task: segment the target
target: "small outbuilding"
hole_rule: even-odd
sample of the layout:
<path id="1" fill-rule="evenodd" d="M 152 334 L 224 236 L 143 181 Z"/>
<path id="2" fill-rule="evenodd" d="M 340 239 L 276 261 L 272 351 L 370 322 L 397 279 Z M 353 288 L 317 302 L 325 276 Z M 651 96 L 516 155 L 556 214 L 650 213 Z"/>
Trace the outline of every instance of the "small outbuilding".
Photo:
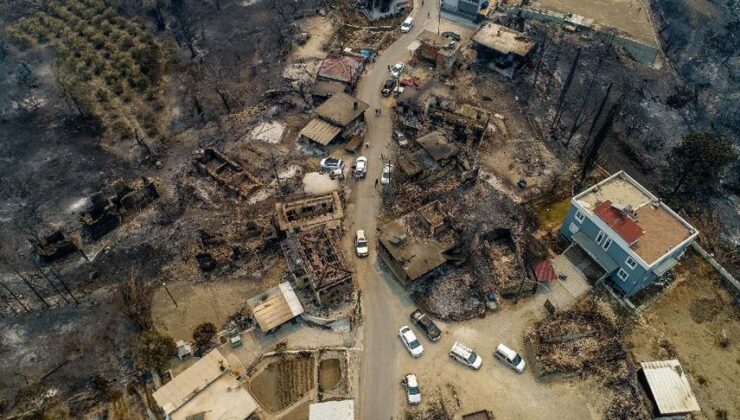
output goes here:
<path id="1" fill-rule="evenodd" d="M 292 320 L 303 313 L 304 309 L 301 304 L 291 285 L 287 282 L 283 282 L 277 286 L 249 299 L 246 304 L 250 309 L 254 318 L 262 331 L 266 333 L 273 331 L 283 324 Z"/>
<path id="2" fill-rule="evenodd" d="M 660 361 L 641 362 L 640 379 L 644 386 L 647 393 L 654 405 L 654 415 L 659 416 L 680 416 L 701 410 L 691 388 L 686 373 L 682 368 L 678 359 Z"/>
<path id="3" fill-rule="evenodd" d="M 310 404 L 309 408 L 309 420 L 354 420 L 354 400 L 348 399 L 349 400 L 330 401 Z"/>

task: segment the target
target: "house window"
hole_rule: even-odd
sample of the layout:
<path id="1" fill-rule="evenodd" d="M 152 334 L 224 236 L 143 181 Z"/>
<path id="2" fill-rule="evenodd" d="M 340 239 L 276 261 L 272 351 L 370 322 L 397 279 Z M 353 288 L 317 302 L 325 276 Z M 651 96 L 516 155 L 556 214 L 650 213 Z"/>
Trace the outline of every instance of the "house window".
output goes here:
<path id="1" fill-rule="evenodd" d="M 622 281 L 626 281 L 629 275 L 626 271 L 620 268 L 617 274 L 617 275 Z"/>
<path id="2" fill-rule="evenodd" d="M 579 211 L 577 211 L 575 215 L 575 219 L 580 223 L 582 223 L 583 222 L 585 217 L 584 214 Z"/>
<path id="3" fill-rule="evenodd" d="M 611 238 L 606 238 L 603 243 L 602 246 L 602 248 L 607 251 L 612 242 Z"/>
<path id="4" fill-rule="evenodd" d="M 596 242 L 597 244 L 601 244 L 601 242 L 603 239 L 605 235 L 603 231 L 599 231 L 598 235 L 597 233 Z"/>
<path id="5" fill-rule="evenodd" d="M 637 264 L 635 260 L 634 260 L 630 257 L 628 257 L 625 262 L 627 266 L 631 269 L 633 269 L 635 268 Z"/>

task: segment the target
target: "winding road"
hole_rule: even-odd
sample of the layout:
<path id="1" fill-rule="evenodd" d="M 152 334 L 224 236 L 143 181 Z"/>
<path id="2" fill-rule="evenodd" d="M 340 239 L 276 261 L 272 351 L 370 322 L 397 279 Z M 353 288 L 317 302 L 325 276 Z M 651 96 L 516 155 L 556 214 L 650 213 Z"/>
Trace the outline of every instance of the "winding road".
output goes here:
<path id="1" fill-rule="evenodd" d="M 438 2 L 427 0 L 424 5 L 420 0 L 416 0 L 414 11 L 416 22 L 411 32 L 403 35 L 379 55 L 357 86 L 356 93 L 357 97 L 370 105 L 365 116 L 367 129 L 365 139 L 369 144 L 364 153 L 369 159 L 368 179 L 354 184 L 354 212 L 349 213 L 350 224 L 357 229 L 365 229 L 371 246 L 369 258 L 358 261 L 356 268 L 357 276 L 362 291 L 364 320 L 363 333 L 363 357 L 359 380 L 360 384 L 359 397 L 360 415 L 362 419 L 393 419 L 398 412 L 397 399 L 398 386 L 403 373 L 399 371 L 399 356 L 405 356 L 398 341 L 397 332 L 400 326 L 407 324 L 412 305 L 406 293 L 397 282 L 379 268 L 377 260 L 377 240 L 376 235 L 377 221 L 380 205 L 380 187 L 375 188 L 375 178 L 379 178 L 381 170 L 381 154 L 388 156 L 392 149 L 392 121 L 390 117 L 392 100 L 380 95 L 381 86 L 388 77 L 388 67 L 400 61 L 406 62 L 409 57 L 407 48 L 425 28 L 436 31 L 438 19 Z M 375 116 L 375 108 L 381 108 L 381 116 Z"/>

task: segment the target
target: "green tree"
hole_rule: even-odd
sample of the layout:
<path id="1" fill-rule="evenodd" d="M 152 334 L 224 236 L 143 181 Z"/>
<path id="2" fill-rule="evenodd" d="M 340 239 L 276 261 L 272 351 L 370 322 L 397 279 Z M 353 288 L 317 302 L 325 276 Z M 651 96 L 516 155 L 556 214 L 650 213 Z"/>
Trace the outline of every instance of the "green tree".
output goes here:
<path id="1" fill-rule="evenodd" d="M 668 181 L 674 184 L 670 197 L 674 199 L 680 194 L 690 199 L 698 199 L 716 194 L 720 183 L 719 181 L 729 165 L 738 158 L 737 152 L 732 144 L 726 139 L 717 136 L 711 133 L 692 133 L 684 137 L 681 144 L 674 148 L 668 158 L 668 162 L 670 166 Z"/>
<path id="2" fill-rule="evenodd" d="M 171 358 L 176 354 L 176 346 L 172 338 L 161 334 L 153 330 L 149 330 L 142 333 L 137 342 L 135 350 L 137 361 L 140 366 L 144 368 L 153 369 L 160 372 L 168 368 Z"/>
<path id="3" fill-rule="evenodd" d="M 208 348 L 213 338 L 216 334 L 216 328 L 214 324 L 209 322 L 200 324 L 196 327 L 193 333 L 193 338 L 196 344 L 199 348 L 204 349 Z"/>

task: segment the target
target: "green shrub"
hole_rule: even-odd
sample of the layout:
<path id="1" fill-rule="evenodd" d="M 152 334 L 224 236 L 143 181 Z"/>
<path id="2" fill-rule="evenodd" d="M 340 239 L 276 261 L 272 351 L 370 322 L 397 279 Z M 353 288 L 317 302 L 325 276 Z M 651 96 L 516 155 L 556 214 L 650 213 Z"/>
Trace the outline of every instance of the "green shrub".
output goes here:
<path id="1" fill-rule="evenodd" d="M 155 331 L 150 330 L 143 333 L 139 338 L 136 344 L 135 352 L 137 361 L 140 367 L 154 370 L 159 372 L 163 371 L 169 367 L 170 361 L 174 356 L 176 352 L 176 346 L 171 337 L 163 335 Z"/>

